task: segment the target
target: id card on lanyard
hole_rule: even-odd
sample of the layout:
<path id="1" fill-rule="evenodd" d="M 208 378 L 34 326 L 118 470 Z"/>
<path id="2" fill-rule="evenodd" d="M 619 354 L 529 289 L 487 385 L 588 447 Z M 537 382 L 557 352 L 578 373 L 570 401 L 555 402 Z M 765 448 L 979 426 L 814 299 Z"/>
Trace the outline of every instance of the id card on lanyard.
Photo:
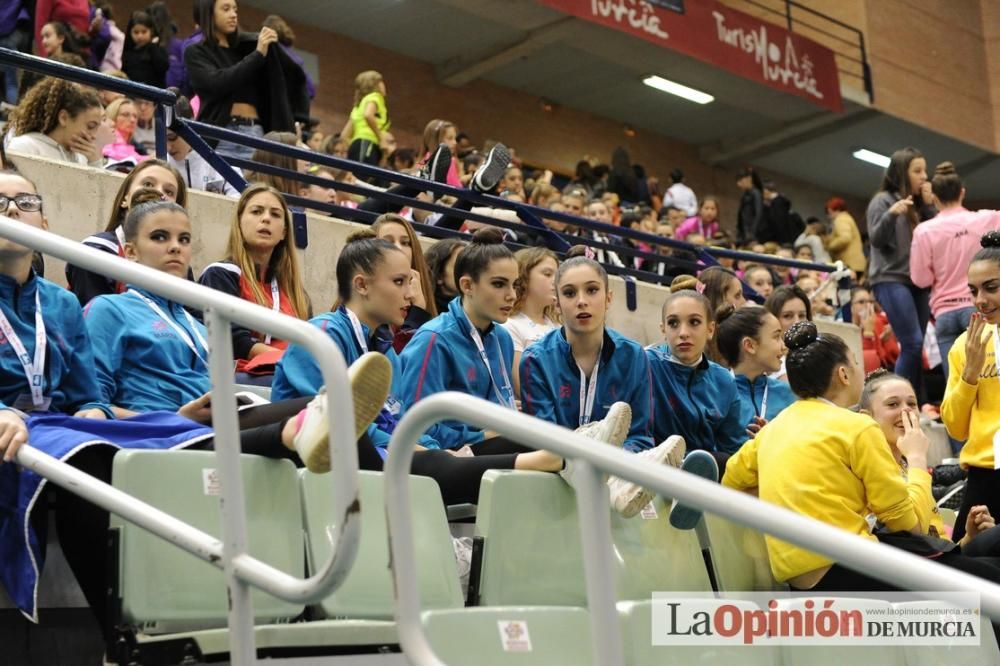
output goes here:
<path id="1" fill-rule="evenodd" d="M 470 334 L 482 360 L 485 365 L 489 375 L 491 385 L 497 398 L 501 404 L 509 408 L 515 408 L 513 397 L 506 397 L 495 379 L 479 332 L 473 324 L 469 321 Z M 498 341 L 494 338 L 501 361 L 501 370 L 503 379 L 505 383 L 503 388 L 512 390 L 511 383 L 505 367 L 503 364 L 502 352 L 500 349 Z"/>
<path id="2" fill-rule="evenodd" d="M 582 426 L 591 422 L 593 413 L 593 408 L 596 397 L 596 393 L 601 355 L 600 349 L 588 384 L 586 375 L 582 368 L 577 364 L 580 373 L 579 412 L 578 426 Z"/>
<path id="3" fill-rule="evenodd" d="M 348 308 L 344 305 L 344 310 L 350 322 L 355 340 L 359 346 L 362 354 L 366 354 L 369 350 L 365 336 L 364 337 L 362 326 L 357 316 Z"/>
<path id="4" fill-rule="evenodd" d="M 177 322 L 160 308 L 157 304 L 147 297 L 134 289 L 129 289 L 128 292 L 137 296 L 156 314 L 173 329 L 177 335 L 194 353 L 207 368 L 207 358 L 201 352 L 186 330 L 180 326 Z M 208 344 L 200 333 L 193 317 L 187 311 L 182 308 L 182 312 L 186 318 L 197 341 L 208 355 Z"/>
<path id="5" fill-rule="evenodd" d="M 280 313 L 280 294 L 276 277 L 272 277 L 270 284 L 272 301 L 272 311 L 276 313 Z M 269 333 L 265 335 L 264 344 L 266 345 L 270 345 L 273 336 Z"/>
<path id="6" fill-rule="evenodd" d="M 47 342 L 46 331 L 41 309 L 39 292 L 36 288 L 35 299 L 35 347 L 33 356 L 29 355 L 23 343 L 14 330 L 6 315 L 0 309 L 0 329 L 13 348 L 21 364 L 30 392 L 30 398 L 26 395 L 19 396 L 13 407 L 25 411 L 46 411 L 51 403 L 51 398 L 44 396 L 43 390 Z"/>

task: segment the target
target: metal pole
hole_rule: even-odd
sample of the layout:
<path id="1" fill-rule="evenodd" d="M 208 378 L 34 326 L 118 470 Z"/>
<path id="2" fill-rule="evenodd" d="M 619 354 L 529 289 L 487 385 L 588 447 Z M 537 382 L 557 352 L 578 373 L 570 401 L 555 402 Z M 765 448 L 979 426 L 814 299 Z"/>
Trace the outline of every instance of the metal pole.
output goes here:
<path id="1" fill-rule="evenodd" d="M 168 120 L 166 108 L 162 103 L 156 103 L 154 114 L 154 127 L 156 151 L 156 157 L 161 160 L 167 160 L 166 131 Z"/>
<path id="2" fill-rule="evenodd" d="M 595 664 L 610 666 L 623 666 L 623 650 L 621 630 L 616 607 L 617 599 L 614 575 L 614 556 L 612 543 L 609 537 L 611 533 L 610 508 L 608 502 L 608 491 L 603 474 L 590 464 L 582 461 L 574 461 L 577 467 L 574 478 L 583 552 L 583 560 Z"/>
<path id="3" fill-rule="evenodd" d="M 240 452 L 239 429 L 236 413 L 233 368 L 233 353 L 230 323 L 214 308 L 205 310 L 209 346 L 212 352 L 209 357 L 209 367 L 212 383 L 211 409 L 217 465 L 221 485 L 220 500 L 223 540 L 223 569 L 229 593 L 229 610 L 228 623 L 231 660 L 237 666 L 252 666 L 255 662 L 254 620 L 249 584 L 238 576 L 234 567 L 234 559 L 247 552 L 247 532 Z"/>

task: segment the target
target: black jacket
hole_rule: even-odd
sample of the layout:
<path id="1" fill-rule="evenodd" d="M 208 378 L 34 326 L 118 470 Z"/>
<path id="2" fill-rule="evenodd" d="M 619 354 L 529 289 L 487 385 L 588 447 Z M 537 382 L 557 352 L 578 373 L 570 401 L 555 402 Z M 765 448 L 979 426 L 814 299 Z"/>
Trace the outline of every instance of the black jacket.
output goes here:
<path id="1" fill-rule="evenodd" d="M 310 101 L 302 68 L 288 57 L 281 48 L 273 44 L 265 58 L 256 50 L 257 34 L 240 32 L 234 46 L 240 61 L 231 65 L 228 56 L 218 44 L 210 44 L 207 40 L 190 46 L 184 52 L 184 58 L 192 87 L 202 100 L 198 121 L 223 127 L 229 123 L 234 95 L 242 86 L 256 86 L 260 121 L 265 131 L 295 131 L 295 121 L 308 119 Z"/>
<path id="2" fill-rule="evenodd" d="M 165 88 L 166 73 L 169 67 L 169 59 L 166 50 L 156 44 L 151 43 L 142 47 L 124 50 L 122 54 L 122 68 L 131 80 L 161 88 Z"/>

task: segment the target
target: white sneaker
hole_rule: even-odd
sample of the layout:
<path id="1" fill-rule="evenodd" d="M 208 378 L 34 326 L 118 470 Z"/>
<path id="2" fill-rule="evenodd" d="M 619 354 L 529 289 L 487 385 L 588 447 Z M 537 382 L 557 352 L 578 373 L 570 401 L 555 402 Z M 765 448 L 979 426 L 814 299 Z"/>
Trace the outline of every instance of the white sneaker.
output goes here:
<path id="1" fill-rule="evenodd" d="M 652 500 L 655 494 L 636 483 L 613 476 L 607 480 L 612 503 L 615 509 L 625 518 L 633 517 Z M 676 456 L 676 451 L 680 450 L 682 458 L 686 445 L 682 436 L 673 435 L 654 448 L 634 454 L 648 461 L 654 465 L 671 464 L 670 459 Z"/>
<path id="2" fill-rule="evenodd" d="M 577 428 L 575 432 L 586 437 L 600 441 L 619 448 L 623 445 L 630 429 L 632 413 L 630 405 L 623 402 L 617 402 L 612 405 L 604 419 L 597 421 L 593 421 Z M 566 481 L 572 485 L 572 478 L 574 474 L 574 461 L 566 458 L 563 470 L 559 473 Z"/>
<path id="3" fill-rule="evenodd" d="M 360 438 L 380 412 L 389 394 L 392 375 L 391 363 L 383 354 L 370 352 L 363 355 L 348 368 L 348 376 L 351 386 L 355 426 L 354 439 Z M 294 441 L 295 450 L 309 471 L 316 473 L 324 473 L 330 471 L 330 461 L 328 439 L 327 397 L 326 388 L 322 387 L 319 394 L 296 416 L 297 426 Z"/>

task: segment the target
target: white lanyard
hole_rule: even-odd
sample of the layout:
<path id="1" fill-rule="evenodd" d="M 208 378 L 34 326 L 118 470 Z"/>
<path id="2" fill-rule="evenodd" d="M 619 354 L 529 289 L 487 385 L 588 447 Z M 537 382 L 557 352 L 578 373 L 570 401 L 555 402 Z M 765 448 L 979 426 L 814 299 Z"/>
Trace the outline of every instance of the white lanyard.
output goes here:
<path id="1" fill-rule="evenodd" d="M 272 310 L 276 313 L 280 313 L 280 297 L 277 279 L 274 277 L 271 281 Z M 273 336 L 269 333 L 265 336 L 264 343 L 266 345 L 270 345 Z"/>
<path id="2" fill-rule="evenodd" d="M 769 384 L 765 375 L 764 377 L 765 387 L 762 399 L 760 412 L 759 417 L 766 419 L 768 394 L 769 388 Z"/>
<path id="3" fill-rule="evenodd" d="M 195 354 L 207 368 L 207 361 L 197 347 L 189 334 L 171 317 L 166 313 L 153 301 L 141 293 L 133 289 L 129 289 L 128 292 L 136 295 L 156 314 L 173 329 L 178 336 Z M 198 342 L 207 352 L 208 350 L 208 344 L 200 333 L 193 317 L 187 311 L 182 308 L 183 313 L 191 327 L 193 333 Z"/>
<path id="4" fill-rule="evenodd" d="M 42 408 L 45 403 L 43 392 L 43 383 L 47 341 L 45 325 L 43 319 L 39 293 L 36 288 L 35 299 L 35 341 L 34 358 L 30 359 L 25 347 L 4 313 L 0 309 L 0 329 L 15 351 L 21 363 L 30 391 L 33 405 L 37 408 Z"/>
<path id="5" fill-rule="evenodd" d="M 499 386 L 496 381 L 492 372 L 488 357 L 485 351 L 483 342 L 477 328 L 469 321 L 471 336 L 476 346 L 481 358 L 487 369 L 491 384 L 500 403 L 509 408 L 514 408 L 514 402 L 512 398 L 506 398 L 501 391 Z M 503 362 L 502 353 L 500 353 L 501 367 L 502 376 L 505 382 L 505 388 L 511 386 L 509 377 Z M 495 340 L 499 352 L 499 342 Z"/>
<path id="6" fill-rule="evenodd" d="M 580 371 L 580 393 L 579 397 L 580 401 L 578 426 L 582 426 L 590 422 L 592 418 L 593 408 L 596 396 L 597 383 L 599 370 L 601 352 L 600 349 L 591 376 L 589 384 L 586 376 L 582 368 L 577 364 Z"/>
<path id="7" fill-rule="evenodd" d="M 348 308 L 344 305 L 344 309 L 351 324 L 355 339 L 361 349 L 362 354 L 369 352 L 368 347 L 362 328 L 361 324 L 357 316 Z"/>

